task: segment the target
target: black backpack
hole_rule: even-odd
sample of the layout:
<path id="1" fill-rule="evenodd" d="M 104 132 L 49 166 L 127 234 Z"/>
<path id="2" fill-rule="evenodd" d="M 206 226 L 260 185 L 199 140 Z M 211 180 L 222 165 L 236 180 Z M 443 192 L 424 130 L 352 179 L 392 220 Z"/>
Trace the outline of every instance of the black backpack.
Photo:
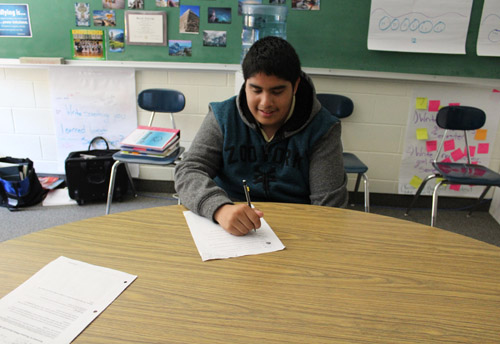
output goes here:
<path id="1" fill-rule="evenodd" d="M 48 191 L 43 189 L 39 181 L 31 160 L 27 158 L 23 159 L 8 157 L 0 158 L 0 206 L 6 207 L 10 210 L 18 210 L 19 208 L 34 205 L 40 203 L 45 197 Z"/>

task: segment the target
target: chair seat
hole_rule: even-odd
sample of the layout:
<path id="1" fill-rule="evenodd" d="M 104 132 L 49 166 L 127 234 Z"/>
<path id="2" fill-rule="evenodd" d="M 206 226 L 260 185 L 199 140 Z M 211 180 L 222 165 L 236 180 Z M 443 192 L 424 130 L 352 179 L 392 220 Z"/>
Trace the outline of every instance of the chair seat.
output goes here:
<path id="1" fill-rule="evenodd" d="M 480 165 L 460 163 L 452 163 L 438 162 L 433 164 L 434 168 L 448 181 L 451 183 L 477 185 L 481 185 L 500 186 L 500 174 L 497 173 L 484 166 Z"/>
<path id="2" fill-rule="evenodd" d="M 367 172 L 368 168 L 357 156 L 351 153 L 348 153 L 344 152 L 343 154 L 344 166 L 346 173 L 363 173 Z"/>
<path id="3" fill-rule="evenodd" d="M 113 154 L 113 159 L 121 162 L 141 164 L 158 165 L 167 165 L 171 164 L 184 152 L 185 148 L 180 146 L 178 149 L 168 156 L 160 158 L 138 155 L 122 154 L 119 152 Z"/>

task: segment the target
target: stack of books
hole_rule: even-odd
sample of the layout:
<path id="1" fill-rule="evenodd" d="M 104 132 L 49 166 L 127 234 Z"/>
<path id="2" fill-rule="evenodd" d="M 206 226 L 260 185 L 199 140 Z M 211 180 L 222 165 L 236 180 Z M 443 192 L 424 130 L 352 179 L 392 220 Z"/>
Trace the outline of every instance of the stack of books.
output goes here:
<path id="1" fill-rule="evenodd" d="M 139 126 L 121 142 L 121 154 L 134 156 L 140 156 L 145 158 L 162 159 L 169 157 L 173 154 L 175 154 L 180 145 L 180 129 L 163 128 L 144 126 Z"/>

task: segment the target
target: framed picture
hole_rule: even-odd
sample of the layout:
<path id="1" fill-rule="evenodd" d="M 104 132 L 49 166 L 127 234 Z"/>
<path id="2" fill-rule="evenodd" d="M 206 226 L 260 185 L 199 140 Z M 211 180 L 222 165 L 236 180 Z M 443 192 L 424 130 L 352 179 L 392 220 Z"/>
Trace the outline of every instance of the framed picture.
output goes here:
<path id="1" fill-rule="evenodd" d="M 125 28 L 126 44 L 131 45 L 167 46 L 167 16 L 165 11 L 125 11 Z"/>

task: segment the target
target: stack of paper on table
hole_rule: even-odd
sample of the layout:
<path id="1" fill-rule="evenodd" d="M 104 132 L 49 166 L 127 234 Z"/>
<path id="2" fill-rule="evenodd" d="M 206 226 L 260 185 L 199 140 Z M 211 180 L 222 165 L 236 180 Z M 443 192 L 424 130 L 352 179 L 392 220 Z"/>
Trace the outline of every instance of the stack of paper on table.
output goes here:
<path id="1" fill-rule="evenodd" d="M 164 158 L 174 153 L 179 147 L 180 133 L 179 129 L 164 128 L 144 126 L 139 126 L 121 142 L 121 154 L 132 155 L 155 158 Z"/>
<path id="2" fill-rule="evenodd" d="M 272 252 L 285 249 L 285 247 L 265 220 L 261 217 L 261 228 L 251 232 L 244 236 L 235 236 L 227 232 L 219 225 L 208 219 L 195 214 L 190 211 L 185 211 L 184 215 L 198 250 L 203 261 L 214 259 L 220 259 Z"/>
<path id="3" fill-rule="evenodd" d="M 17 288 L 5 296 L 0 301 L 0 343 L 11 344 L 17 343 L 30 344 L 56 344 L 69 343 L 110 305 L 138 276 L 127 273 L 74 260 L 61 256 L 45 266 Z"/>

